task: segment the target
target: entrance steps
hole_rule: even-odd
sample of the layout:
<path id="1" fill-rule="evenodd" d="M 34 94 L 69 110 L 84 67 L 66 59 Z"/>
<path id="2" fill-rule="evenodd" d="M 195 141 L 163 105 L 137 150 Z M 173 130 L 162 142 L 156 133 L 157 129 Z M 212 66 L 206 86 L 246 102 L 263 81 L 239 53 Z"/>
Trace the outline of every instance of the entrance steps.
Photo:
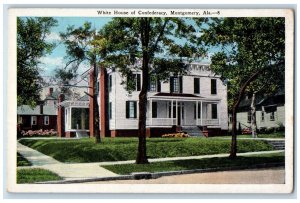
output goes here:
<path id="1" fill-rule="evenodd" d="M 203 132 L 201 131 L 199 127 L 195 126 L 182 126 L 182 131 L 187 133 L 189 135 L 193 137 L 200 136 L 204 136 Z"/>
<path id="2" fill-rule="evenodd" d="M 277 150 L 284 150 L 285 148 L 285 140 L 266 140 L 266 142 L 270 144 Z"/>

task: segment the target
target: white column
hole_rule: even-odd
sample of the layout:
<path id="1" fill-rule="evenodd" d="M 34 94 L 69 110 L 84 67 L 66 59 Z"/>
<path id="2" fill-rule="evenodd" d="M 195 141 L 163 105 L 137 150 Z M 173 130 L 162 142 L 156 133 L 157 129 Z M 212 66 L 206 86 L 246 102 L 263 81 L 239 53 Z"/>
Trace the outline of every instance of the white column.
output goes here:
<path id="1" fill-rule="evenodd" d="M 173 100 L 171 100 L 171 117 L 172 125 L 174 125 L 173 118 Z"/>
<path id="2" fill-rule="evenodd" d="M 152 126 L 152 99 L 150 99 L 150 103 L 149 114 L 150 122 L 150 126 Z"/>
<path id="3" fill-rule="evenodd" d="M 196 101 L 196 114 L 195 112 L 196 118 L 196 124 L 197 126 L 198 116 L 198 101 Z"/>
<path id="4" fill-rule="evenodd" d="M 200 112 L 201 126 L 203 125 L 203 103 L 201 100 L 200 108 L 201 106 L 200 111 L 202 112 Z"/>
<path id="5" fill-rule="evenodd" d="M 176 122 L 176 126 L 178 123 L 178 112 L 177 114 L 178 108 L 178 101 L 176 100 L 175 110 Z"/>

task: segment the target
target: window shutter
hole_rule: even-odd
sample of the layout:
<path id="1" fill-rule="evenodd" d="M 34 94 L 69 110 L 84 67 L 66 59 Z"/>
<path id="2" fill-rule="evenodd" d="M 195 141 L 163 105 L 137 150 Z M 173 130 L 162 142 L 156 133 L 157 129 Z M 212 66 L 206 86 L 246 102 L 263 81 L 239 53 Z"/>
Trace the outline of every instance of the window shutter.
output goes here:
<path id="1" fill-rule="evenodd" d="M 157 79 L 157 92 L 161 92 L 161 84 L 160 80 Z"/>
<path id="2" fill-rule="evenodd" d="M 199 81 L 200 83 L 199 78 L 194 78 L 194 92 L 195 94 L 199 94 L 200 93 L 199 88 Z"/>
<path id="3" fill-rule="evenodd" d="M 152 102 L 152 118 L 157 118 L 157 102 Z"/>
<path id="4" fill-rule="evenodd" d="M 141 89 L 141 74 L 137 74 L 136 76 L 137 78 L 137 89 L 135 90 L 140 91 Z"/>
<path id="5" fill-rule="evenodd" d="M 174 77 L 170 77 L 170 93 L 173 93 L 174 91 Z"/>
<path id="6" fill-rule="evenodd" d="M 137 118 L 137 102 L 136 101 L 132 102 L 134 103 L 134 118 Z"/>
<path id="7" fill-rule="evenodd" d="M 179 79 L 179 89 L 180 87 L 179 92 L 182 93 L 183 93 L 183 87 L 182 80 L 182 76 L 180 76 Z"/>
<path id="8" fill-rule="evenodd" d="M 196 114 L 197 112 L 196 111 L 197 107 L 196 109 L 196 104 L 194 104 L 194 119 L 196 119 Z"/>
<path id="9" fill-rule="evenodd" d="M 126 101 L 126 118 L 129 118 L 129 101 Z"/>

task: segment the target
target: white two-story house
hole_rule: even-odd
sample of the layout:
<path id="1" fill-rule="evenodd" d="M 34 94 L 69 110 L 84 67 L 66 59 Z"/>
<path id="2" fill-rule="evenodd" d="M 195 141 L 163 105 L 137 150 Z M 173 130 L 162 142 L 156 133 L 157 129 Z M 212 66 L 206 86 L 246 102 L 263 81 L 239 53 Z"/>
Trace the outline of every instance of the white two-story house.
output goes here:
<path id="1" fill-rule="evenodd" d="M 208 64 L 193 63 L 189 65 L 188 75 L 179 76 L 170 76 L 169 80 L 163 81 L 151 80 L 148 91 L 147 114 L 146 129 L 147 127 L 147 136 L 156 137 L 166 133 L 178 131 L 199 131 L 199 135 L 203 131 L 212 135 L 217 135 L 224 131 L 228 131 L 227 93 L 227 89 L 218 76 L 211 72 Z M 134 89 L 131 93 L 126 90 L 126 85 L 121 84 L 124 79 L 119 72 L 115 71 L 117 69 L 101 69 L 98 79 L 100 88 L 99 98 L 100 114 L 100 131 L 105 132 L 105 136 L 119 137 L 132 136 L 137 136 L 138 122 L 138 117 L 139 113 L 138 109 L 139 95 L 143 81 L 140 71 L 132 71 L 134 82 Z"/>

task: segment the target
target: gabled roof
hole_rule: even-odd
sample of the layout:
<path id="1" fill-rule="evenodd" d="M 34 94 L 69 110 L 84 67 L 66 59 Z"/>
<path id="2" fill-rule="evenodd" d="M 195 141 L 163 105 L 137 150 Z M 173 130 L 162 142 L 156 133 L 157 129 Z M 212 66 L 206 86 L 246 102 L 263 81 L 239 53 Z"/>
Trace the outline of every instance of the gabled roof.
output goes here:
<path id="1" fill-rule="evenodd" d="M 20 115 L 57 115 L 57 108 L 56 110 L 55 106 L 43 106 L 43 114 L 41 114 L 41 106 L 39 105 L 33 108 L 31 106 L 27 105 L 22 105 L 17 108 L 17 114 Z"/>

